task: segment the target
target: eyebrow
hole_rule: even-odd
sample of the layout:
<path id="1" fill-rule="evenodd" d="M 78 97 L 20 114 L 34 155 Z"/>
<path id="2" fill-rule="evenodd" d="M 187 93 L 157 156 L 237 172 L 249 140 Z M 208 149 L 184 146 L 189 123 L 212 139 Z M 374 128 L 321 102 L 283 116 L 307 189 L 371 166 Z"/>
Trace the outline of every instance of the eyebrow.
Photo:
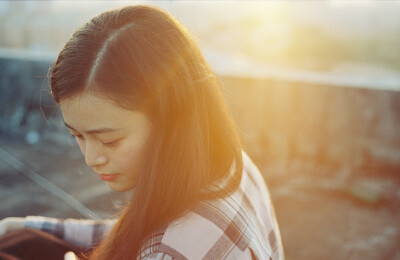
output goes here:
<path id="1" fill-rule="evenodd" d="M 121 129 L 117 128 L 98 128 L 100 129 L 96 129 L 85 131 L 87 134 L 96 134 L 100 133 L 113 132 Z M 71 126 L 69 125 L 65 122 L 64 121 L 64 125 L 72 130 L 77 131 L 75 132 L 80 132 L 78 131 Z"/>

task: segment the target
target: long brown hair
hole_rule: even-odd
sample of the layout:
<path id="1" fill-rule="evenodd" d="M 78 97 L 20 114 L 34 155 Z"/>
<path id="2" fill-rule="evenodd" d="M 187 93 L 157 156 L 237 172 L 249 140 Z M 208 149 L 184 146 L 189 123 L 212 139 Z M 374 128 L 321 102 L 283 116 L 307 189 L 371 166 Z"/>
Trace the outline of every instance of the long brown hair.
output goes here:
<path id="1" fill-rule="evenodd" d="M 221 198 L 233 192 L 239 185 L 243 168 L 241 151 L 242 147 L 233 121 L 224 102 L 218 82 L 205 61 L 198 47 L 183 27 L 171 16 L 158 8 L 143 6 L 130 6 L 105 12 L 95 17 L 75 32 L 59 55 L 50 75 L 52 94 L 56 102 L 86 91 L 112 99 L 125 108 L 143 111 L 147 113 L 152 123 L 151 135 L 146 146 L 143 165 L 131 200 L 108 236 L 93 253 L 90 258 L 97 259 L 131 259 L 138 255 L 145 238 L 185 214 L 201 200 Z M 222 181 L 223 187 L 213 185 Z"/>

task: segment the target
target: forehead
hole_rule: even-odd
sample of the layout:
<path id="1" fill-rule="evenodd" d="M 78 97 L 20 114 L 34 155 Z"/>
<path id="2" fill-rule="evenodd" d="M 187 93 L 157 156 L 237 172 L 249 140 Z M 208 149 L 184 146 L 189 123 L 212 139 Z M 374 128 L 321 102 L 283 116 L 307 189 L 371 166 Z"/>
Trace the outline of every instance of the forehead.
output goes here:
<path id="1" fill-rule="evenodd" d="M 60 106 L 64 119 L 65 123 L 80 131 L 84 131 L 95 128 L 112 127 L 124 128 L 147 123 L 147 117 L 143 112 L 126 109 L 114 102 L 113 100 L 96 96 L 88 93 L 81 94 L 60 100 Z"/>

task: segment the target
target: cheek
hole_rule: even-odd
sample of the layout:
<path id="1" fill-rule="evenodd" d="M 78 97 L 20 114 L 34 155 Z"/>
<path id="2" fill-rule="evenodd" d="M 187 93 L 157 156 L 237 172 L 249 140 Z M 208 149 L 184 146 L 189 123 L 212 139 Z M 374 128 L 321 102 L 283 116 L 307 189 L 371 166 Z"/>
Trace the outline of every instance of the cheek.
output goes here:
<path id="1" fill-rule="evenodd" d="M 129 172 L 138 170 L 138 166 L 139 167 L 142 160 L 143 154 L 142 149 L 143 151 L 143 147 L 132 146 L 128 146 L 126 147 L 122 147 L 118 151 L 118 152 L 113 153 L 112 160 L 113 164 L 121 170 L 128 171 L 130 171 Z"/>

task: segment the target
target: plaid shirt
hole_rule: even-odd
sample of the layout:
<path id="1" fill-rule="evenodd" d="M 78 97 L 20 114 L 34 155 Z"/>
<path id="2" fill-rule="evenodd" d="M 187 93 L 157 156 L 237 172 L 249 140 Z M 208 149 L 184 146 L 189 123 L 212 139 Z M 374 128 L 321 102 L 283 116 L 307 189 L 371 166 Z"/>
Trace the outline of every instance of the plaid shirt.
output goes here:
<path id="1" fill-rule="evenodd" d="M 181 218 L 173 222 L 165 229 L 158 233 L 151 235 L 145 242 L 137 259 L 155 260 L 160 259 L 180 260 L 187 259 L 205 259 L 209 260 L 216 259 L 258 259 L 262 260 L 267 259 L 279 260 L 284 258 L 280 234 L 268 191 L 264 181 L 259 171 L 248 156 L 243 151 L 244 167 L 242 180 L 239 188 L 229 197 L 211 201 L 203 201 L 193 210 Z M 43 230 L 83 248 L 94 246 L 107 234 L 116 220 L 106 220 L 102 221 L 69 219 L 63 220 L 50 218 L 29 216 L 24 226 Z"/>

